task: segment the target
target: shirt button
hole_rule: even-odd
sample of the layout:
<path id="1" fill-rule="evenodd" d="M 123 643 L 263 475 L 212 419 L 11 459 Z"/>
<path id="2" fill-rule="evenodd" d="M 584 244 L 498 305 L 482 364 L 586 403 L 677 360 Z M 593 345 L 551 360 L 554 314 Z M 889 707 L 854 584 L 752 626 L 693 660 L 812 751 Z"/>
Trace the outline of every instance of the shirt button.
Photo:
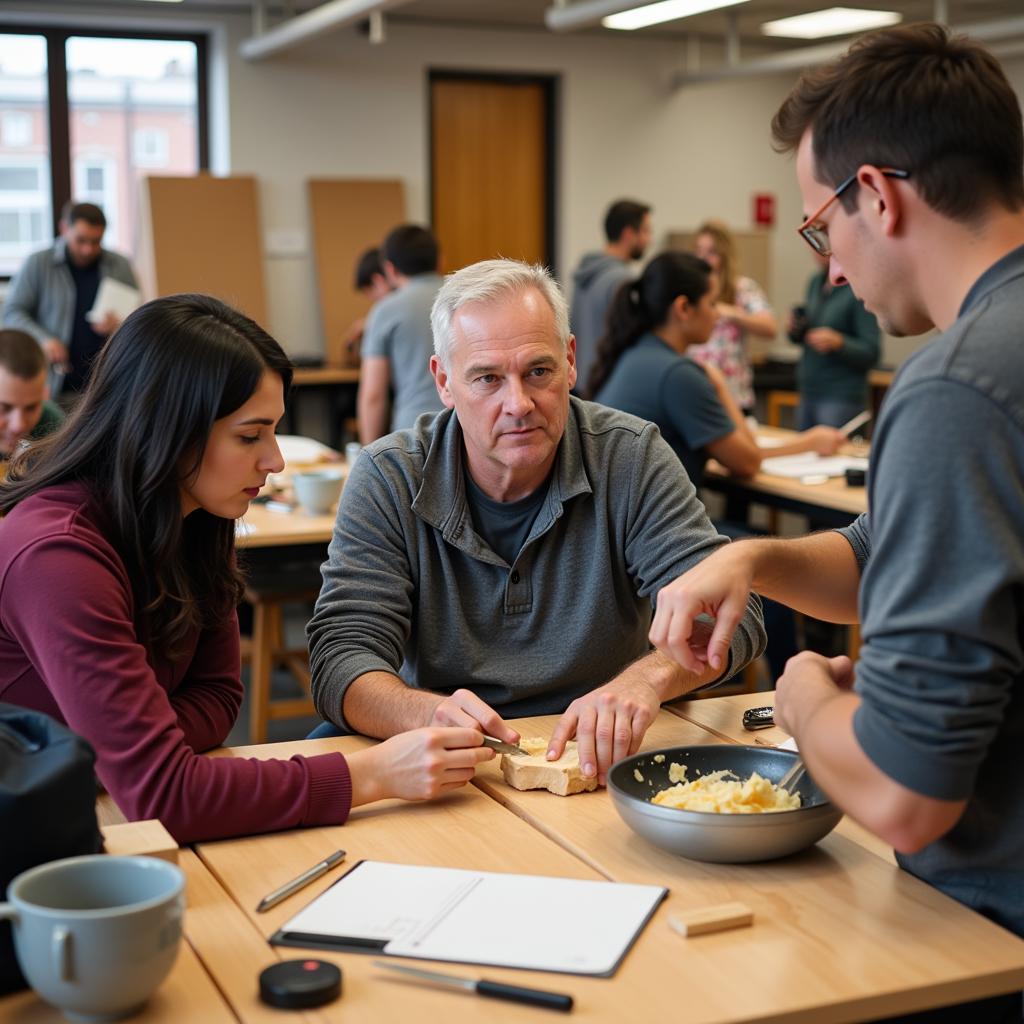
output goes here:
<path id="1" fill-rule="evenodd" d="M 511 574 L 511 581 L 514 586 L 520 582 L 520 575 L 517 570 L 513 570 Z"/>

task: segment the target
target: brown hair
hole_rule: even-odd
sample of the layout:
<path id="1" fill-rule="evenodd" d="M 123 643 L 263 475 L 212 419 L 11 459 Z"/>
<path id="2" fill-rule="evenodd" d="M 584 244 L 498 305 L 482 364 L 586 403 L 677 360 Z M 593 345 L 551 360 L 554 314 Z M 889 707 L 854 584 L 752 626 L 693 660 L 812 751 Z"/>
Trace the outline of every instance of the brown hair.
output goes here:
<path id="1" fill-rule="evenodd" d="M 994 201 L 1012 211 L 1024 204 L 1024 139 L 1019 102 L 998 61 L 978 43 L 961 36 L 953 37 L 943 25 L 925 23 L 882 30 L 865 35 L 836 60 L 805 72 L 771 121 L 775 148 L 780 152 L 796 150 L 806 130 L 813 130 L 813 150 L 817 179 L 834 187 L 864 163 L 907 170 L 918 193 L 937 212 L 957 221 L 973 221 Z M 853 190 L 842 197 L 846 209 L 854 208 Z"/>
<path id="2" fill-rule="evenodd" d="M 46 362 L 42 349 L 32 336 L 23 331 L 15 329 L 2 329 L 0 333 L 0 367 L 5 369 L 14 376 L 30 382 L 46 370 Z"/>
<path id="3" fill-rule="evenodd" d="M 736 299 L 736 285 L 739 274 L 735 239 L 728 227 L 723 222 L 716 220 L 707 220 L 699 227 L 694 236 L 695 240 L 702 235 L 709 235 L 712 239 L 720 261 L 717 273 L 719 284 L 718 300 L 726 304 L 734 304 Z"/>
<path id="4" fill-rule="evenodd" d="M 61 219 L 68 227 L 80 220 L 92 226 L 105 229 L 107 225 L 106 218 L 101 208 L 93 203 L 68 201 L 62 209 Z"/>

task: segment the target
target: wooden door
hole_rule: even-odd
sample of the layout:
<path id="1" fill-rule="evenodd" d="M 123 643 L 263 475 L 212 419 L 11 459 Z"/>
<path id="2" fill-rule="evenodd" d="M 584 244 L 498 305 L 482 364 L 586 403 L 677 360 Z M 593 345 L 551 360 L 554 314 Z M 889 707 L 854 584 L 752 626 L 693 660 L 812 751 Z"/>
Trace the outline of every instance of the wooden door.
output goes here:
<path id="1" fill-rule="evenodd" d="M 479 260 L 503 256 L 548 264 L 553 263 L 552 185 L 553 87 L 552 79 L 482 78 L 435 73 L 431 77 L 431 175 L 433 228 L 439 241 L 443 269 L 448 272 Z"/>

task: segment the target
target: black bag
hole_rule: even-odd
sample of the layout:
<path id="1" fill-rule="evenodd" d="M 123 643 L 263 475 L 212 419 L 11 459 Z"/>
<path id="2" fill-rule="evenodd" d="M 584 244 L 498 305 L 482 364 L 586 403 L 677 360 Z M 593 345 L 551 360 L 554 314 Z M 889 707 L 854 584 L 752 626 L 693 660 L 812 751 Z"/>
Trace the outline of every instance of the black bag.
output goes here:
<path id="1" fill-rule="evenodd" d="M 4 895 L 11 880 L 25 869 L 56 859 L 99 852 L 103 846 L 95 811 L 97 789 L 93 767 L 96 756 L 87 742 L 47 715 L 0 702 L 0 896 Z M 0 995 L 26 986 L 15 958 L 10 922 L 1 922 L 0 927 Z"/>

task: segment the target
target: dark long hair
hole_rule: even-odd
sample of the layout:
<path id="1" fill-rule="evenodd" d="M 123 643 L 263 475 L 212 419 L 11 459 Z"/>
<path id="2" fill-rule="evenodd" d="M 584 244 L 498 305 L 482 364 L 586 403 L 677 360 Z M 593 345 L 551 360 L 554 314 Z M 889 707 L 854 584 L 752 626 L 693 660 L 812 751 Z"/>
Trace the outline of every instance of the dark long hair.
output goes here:
<path id="1" fill-rule="evenodd" d="M 711 267 L 703 260 L 690 253 L 667 251 L 653 258 L 647 265 L 638 279 L 623 283 L 613 299 L 606 317 L 606 331 L 599 343 L 588 383 L 588 396 L 594 397 L 611 375 L 622 354 L 634 345 L 647 332 L 661 325 L 667 320 L 672 303 L 680 296 L 685 296 L 695 306 L 710 289 Z"/>
<path id="2" fill-rule="evenodd" d="M 242 582 L 234 558 L 234 522 L 199 509 L 183 519 L 180 484 L 199 468 L 214 422 L 241 407 L 255 392 L 265 371 L 280 375 L 286 394 L 293 374 L 290 362 L 278 343 L 251 319 L 212 297 L 187 293 L 150 301 L 128 316 L 95 360 L 87 389 L 61 429 L 31 446 L 12 462 L 7 480 L 0 487 L 0 515 L 5 515 L 31 495 L 54 485 L 75 481 L 87 486 L 105 533 L 125 564 L 133 592 L 136 628 L 142 640 L 155 655 L 174 660 L 189 630 L 222 622 L 241 598 Z"/>

